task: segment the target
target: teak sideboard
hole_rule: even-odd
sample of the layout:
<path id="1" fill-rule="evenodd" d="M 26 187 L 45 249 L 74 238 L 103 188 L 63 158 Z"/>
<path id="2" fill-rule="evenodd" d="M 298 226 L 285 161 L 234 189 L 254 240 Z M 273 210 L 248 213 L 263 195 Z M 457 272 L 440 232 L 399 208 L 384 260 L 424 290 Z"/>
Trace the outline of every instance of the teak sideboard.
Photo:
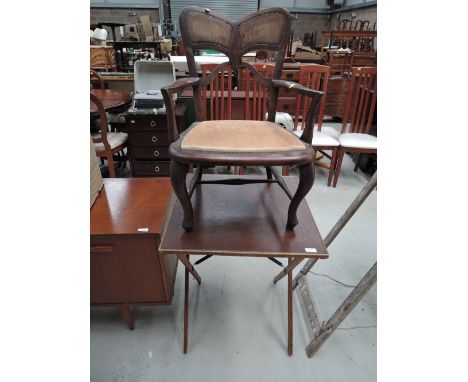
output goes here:
<path id="1" fill-rule="evenodd" d="M 169 178 L 107 178 L 103 180 L 104 186 L 91 209 L 90 218 L 90 306 L 119 306 L 130 329 L 134 328 L 133 321 L 129 307 L 140 305 L 157 305 L 170 304 L 173 296 L 177 264 L 177 256 L 160 256 L 158 250 L 162 235 L 165 229 L 166 213 L 174 203 L 170 196 L 172 190 Z"/>

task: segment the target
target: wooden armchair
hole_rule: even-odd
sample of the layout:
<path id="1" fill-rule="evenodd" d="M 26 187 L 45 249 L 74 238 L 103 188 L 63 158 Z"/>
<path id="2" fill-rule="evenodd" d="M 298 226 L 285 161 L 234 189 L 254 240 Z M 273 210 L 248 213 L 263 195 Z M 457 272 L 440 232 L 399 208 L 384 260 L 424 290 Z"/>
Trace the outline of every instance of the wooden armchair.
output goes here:
<path id="1" fill-rule="evenodd" d="M 193 230 L 193 212 L 190 199 L 197 185 L 209 183 L 216 183 L 238 185 L 253 183 L 277 183 L 291 200 L 289 207 L 286 228 L 293 229 L 298 223 L 296 215 L 298 206 L 312 186 L 314 179 L 314 168 L 315 152 L 311 145 L 313 130 L 314 113 L 321 100 L 322 93 L 289 81 L 280 80 L 281 71 L 291 29 L 291 15 L 284 8 L 269 8 L 250 14 L 235 22 L 207 9 L 195 7 L 186 7 L 181 12 L 179 25 L 182 37 L 187 53 L 187 62 L 191 77 L 179 80 L 172 85 L 162 88 L 162 92 L 166 106 L 170 141 L 171 168 L 170 172 L 173 189 L 184 210 L 183 228 L 187 231 Z M 202 98 L 203 91 L 221 71 L 228 67 L 232 69 L 235 77 L 244 67 L 269 94 L 268 111 L 268 121 L 260 120 L 220 120 L 204 121 Z M 303 133 L 300 138 L 275 124 L 276 106 L 279 88 L 286 88 L 312 98 Z M 203 165 L 263 166 L 267 168 L 267 179 L 244 179 L 214 181 L 202 181 Z M 192 86 L 197 117 L 197 123 L 180 134 L 177 128 L 172 95 Z M 276 60 L 272 78 L 264 78 L 250 63 L 241 61 L 242 54 L 260 49 L 276 51 Z M 221 64 L 206 77 L 198 78 L 193 51 L 201 49 L 212 49 L 226 54 L 227 62 Z M 298 187 L 293 197 L 278 172 L 271 166 L 283 166 L 294 165 L 299 167 L 300 178 Z M 186 178 L 190 165 L 198 166 L 193 178 L 187 191 Z"/>
<path id="2" fill-rule="evenodd" d="M 127 133 L 115 132 L 108 132 L 108 122 L 106 113 L 102 102 L 92 93 L 90 93 L 90 98 L 91 102 L 95 103 L 99 112 L 100 128 L 100 132 L 92 135 L 92 140 L 98 157 L 107 159 L 110 177 L 115 177 L 114 154 L 118 154 L 122 158 L 124 164 L 126 159 L 123 151 L 128 145 L 128 137 Z"/>

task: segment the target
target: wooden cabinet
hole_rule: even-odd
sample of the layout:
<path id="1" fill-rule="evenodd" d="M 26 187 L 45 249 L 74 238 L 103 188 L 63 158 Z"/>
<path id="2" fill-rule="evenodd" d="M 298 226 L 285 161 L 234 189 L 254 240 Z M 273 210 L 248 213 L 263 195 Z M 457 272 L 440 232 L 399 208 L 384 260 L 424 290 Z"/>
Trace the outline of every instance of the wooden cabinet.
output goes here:
<path id="1" fill-rule="evenodd" d="M 343 118 L 346 104 L 346 99 L 350 80 L 349 77 L 343 76 L 331 76 L 329 78 L 326 98 L 325 107 L 325 115 L 334 117 Z"/>
<path id="2" fill-rule="evenodd" d="M 169 176 L 170 158 L 168 148 L 170 143 L 168 135 L 166 114 L 125 114 L 126 130 L 129 136 L 129 151 L 131 172 L 133 177 L 150 177 Z M 177 104 L 175 109 L 178 128 L 180 132 L 185 129 L 185 117 L 187 106 L 184 104 Z"/>
<path id="3" fill-rule="evenodd" d="M 171 187 L 169 178 L 105 178 L 102 190 L 91 209 L 90 268 L 90 301 L 92 306 L 119 306 L 127 309 L 124 313 L 130 328 L 134 326 L 128 307 L 138 305 L 151 305 L 170 304 L 172 300 L 177 264 L 176 256 L 159 254 L 158 249 L 161 236 L 165 228 L 165 215 L 173 205 L 170 201 Z"/>

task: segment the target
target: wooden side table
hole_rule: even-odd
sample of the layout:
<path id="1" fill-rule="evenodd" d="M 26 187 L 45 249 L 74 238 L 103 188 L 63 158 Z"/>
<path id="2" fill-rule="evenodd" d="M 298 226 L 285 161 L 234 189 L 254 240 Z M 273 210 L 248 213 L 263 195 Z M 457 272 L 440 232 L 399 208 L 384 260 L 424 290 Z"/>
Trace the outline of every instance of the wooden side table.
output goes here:
<path id="1" fill-rule="evenodd" d="M 119 306 L 131 331 L 134 326 L 129 306 L 170 304 L 173 296 L 177 262 L 177 256 L 159 256 L 158 249 L 161 235 L 165 228 L 165 217 L 172 189 L 169 178 L 107 178 L 103 180 L 104 186 L 91 209 L 90 218 L 90 294 L 91 306 Z"/>
<path id="2" fill-rule="evenodd" d="M 185 267 L 184 339 L 184 353 L 188 348 L 188 307 L 189 273 L 201 284 L 201 278 L 189 259 L 189 254 L 202 254 L 216 256 L 262 257 L 282 257 L 288 259 L 288 264 L 274 279 L 275 283 L 286 275 L 288 280 L 288 354 L 293 355 L 292 285 L 292 270 L 306 258 L 328 258 L 328 253 L 305 199 L 300 205 L 297 212 L 299 224 L 292 230 L 286 230 L 286 217 L 290 200 L 277 184 L 260 184 L 256 183 L 235 187 L 229 185 L 209 184 L 198 186 L 192 196 L 194 216 L 194 232 L 187 233 L 181 226 L 183 215 L 182 206 L 177 202 L 172 211 L 159 250 L 161 254 L 176 254 Z M 295 191 L 298 183 L 296 177 L 283 177 L 289 189 Z M 204 180 L 208 181 L 234 177 L 215 175 L 205 175 Z M 256 176 L 244 176 L 241 178 L 252 178 Z"/>

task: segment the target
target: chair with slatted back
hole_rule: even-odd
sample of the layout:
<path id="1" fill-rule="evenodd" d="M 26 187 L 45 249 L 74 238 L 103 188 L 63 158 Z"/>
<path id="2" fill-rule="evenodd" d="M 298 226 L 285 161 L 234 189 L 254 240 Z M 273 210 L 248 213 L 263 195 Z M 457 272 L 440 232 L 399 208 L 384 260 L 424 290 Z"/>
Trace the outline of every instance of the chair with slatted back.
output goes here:
<path id="1" fill-rule="evenodd" d="M 232 120 L 232 69 L 228 66 L 220 70 L 216 76 L 212 77 L 209 84 L 202 89 L 202 96 L 203 120 Z M 218 64 L 201 64 L 202 77 L 207 77 L 217 68 Z M 207 111 L 209 101 L 210 111 L 209 118 Z"/>
<path id="2" fill-rule="evenodd" d="M 238 118 L 233 118 L 232 109 L 232 105 L 233 71 L 229 66 L 220 70 L 217 76 L 213 78 L 209 84 L 202 91 L 202 99 L 203 115 L 205 120 L 229 120 Z M 243 120 L 265 120 L 265 115 L 267 112 L 267 102 L 268 94 L 267 90 L 259 84 L 255 77 L 250 75 L 250 71 L 246 69 L 239 70 L 238 83 L 238 88 L 245 93 L 243 109 Z M 274 67 L 271 65 L 256 63 L 252 65 L 263 77 L 271 78 Z M 204 78 L 217 68 L 218 64 L 202 64 L 200 66 L 202 73 Z M 244 166 L 239 167 L 235 166 L 233 171 L 238 174 L 244 174 Z M 208 115 L 207 110 L 209 104 L 210 114 Z"/>
<path id="3" fill-rule="evenodd" d="M 299 69 L 299 83 L 306 87 L 323 92 L 323 96 L 321 101 L 317 118 L 317 125 L 314 129 L 314 133 L 312 141 L 312 146 L 319 151 L 331 161 L 329 171 L 328 181 L 327 183 L 330 187 L 332 180 L 338 151 L 339 143 L 338 139 L 340 132 L 330 126 L 323 126 L 323 121 L 325 110 L 326 97 L 329 75 L 330 77 L 330 67 L 325 65 L 310 64 L 312 65 L 301 65 Z M 306 112 L 310 103 L 310 99 L 301 95 L 297 95 L 294 123 L 294 133 L 299 137 L 303 132 L 299 128 L 299 120 L 305 121 L 306 117 Z M 289 168 L 285 167 L 283 170 L 283 175 L 289 175 Z M 331 150 L 331 155 L 326 152 Z"/>
<path id="4" fill-rule="evenodd" d="M 102 102 L 92 93 L 90 93 L 90 98 L 91 102 L 95 103 L 99 111 L 100 129 L 99 133 L 92 134 L 92 140 L 96 151 L 96 155 L 101 159 L 105 158 L 107 160 L 110 177 L 115 177 L 114 156 L 116 154 L 120 155 L 124 149 L 128 147 L 128 134 L 120 132 L 108 132 L 108 122 L 106 113 Z M 122 157 L 123 163 L 125 163 L 126 158 Z"/>
<path id="5" fill-rule="evenodd" d="M 90 74 L 91 84 L 90 86 L 91 90 L 94 88 L 92 82 L 94 80 L 99 82 L 99 88 L 101 89 L 105 89 L 104 81 L 100 74 L 97 72 L 91 69 L 90 70 Z"/>
<path id="6" fill-rule="evenodd" d="M 248 15 L 237 21 L 233 21 L 207 9 L 195 7 L 186 7 L 181 11 L 179 23 L 181 35 L 187 52 L 187 62 L 191 77 L 179 80 L 172 85 L 161 88 L 166 106 L 169 131 L 171 163 L 170 175 L 173 189 L 184 211 L 182 226 L 187 232 L 193 230 L 193 212 L 190 199 L 196 187 L 214 181 L 202 181 L 202 170 L 204 165 L 260 166 L 269 168 L 266 179 L 248 179 L 244 178 L 220 180 L 214 183 L 237 185 L 251 183 L 277 183 L 285 192 L 290 199 L 286 228 L 293 229 L 298 223 L 296 214 L 298 206 L 312 186 L 314 179 L 314 167 L 315 151 L 310 144 L 312 140 L 314 113 L 321 100 L 322 93 L 289 81 L 280 80 L 284 58 L 291 30 L 291 15 L 284 8 L 268 8 Z M 203 117 L 202 92 L 225 67 L 230 67 L 237 79 L 239 70 L 247 69 L 258 84 L 268 89 L 268 122 L 263 117 L 256 120 L 219 120 L 205 121 Z M 304 131 L 300 138 L 274 123 L 279 88 L 287 88 L 311 97 L 312 101 Z M 176 123 L 172 95 L 192 86 L 197 117 L 197 123 L 179 135 Z M 276 51 L 276 59 L 272 78 L 265 78 L 249 63 L 241 60 L 243 54 L 261 49 Z M 211 49 L 227 55 L 226 62 L 221 64 L 206 77 L 198 78 L 194 55 L 194 50 Z M 298 187 L 293 196 L 284 181 L 273 166 L 298 165 L 300 175 Z M 186 177 L 190 165 L 198 166 L 188 190 L 186 184 Z"/>
<path id="7" fill-rule="evenodd" d="M 354 170 L 357 171 L 361 153 L 377 153 L 377 138 L 369 133 L 370 131 L 376 110 L 377 96 L 377 69 L 374 67 L 358 67 L 353 69 L 348 91 L 341 134 L 339 137 L 340 147 L 338 151 L 338 157 L 334 177 L 333 187 L 336 187 L 343 159 L 345 153 L 360 153 Z"/>

